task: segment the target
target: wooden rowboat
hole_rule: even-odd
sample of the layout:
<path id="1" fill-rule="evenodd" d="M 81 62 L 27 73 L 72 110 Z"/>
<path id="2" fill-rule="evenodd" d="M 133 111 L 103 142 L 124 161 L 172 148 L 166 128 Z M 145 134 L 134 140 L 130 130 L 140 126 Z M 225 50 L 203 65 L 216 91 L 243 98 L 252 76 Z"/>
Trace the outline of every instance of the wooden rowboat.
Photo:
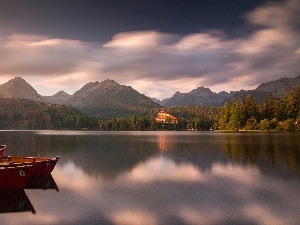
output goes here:
<path id="1" fill-rule="evenodd" d="M 0 165 L 4 163 L 14 166 L 13 165 L 19 164 L 26 165 L 31 165 L 34 167 L 33 174 L 33 175 L 42 174 L 50 174 L 53 170 L 59 158 L 59 156 L 58 156 L 55 158 L 50 158 L 32 157 L 28 157 L 10 156 L 0 156 Z"/>
<path id="2" fill-rule="evenodd" d="M 18 164 L 13 165 L 2 163 L 0 165 L 0 190 L 17 189 L 23 189 L 29 178 L 32 174 L 34 170 L 34 166 L 32 165 Z"/>

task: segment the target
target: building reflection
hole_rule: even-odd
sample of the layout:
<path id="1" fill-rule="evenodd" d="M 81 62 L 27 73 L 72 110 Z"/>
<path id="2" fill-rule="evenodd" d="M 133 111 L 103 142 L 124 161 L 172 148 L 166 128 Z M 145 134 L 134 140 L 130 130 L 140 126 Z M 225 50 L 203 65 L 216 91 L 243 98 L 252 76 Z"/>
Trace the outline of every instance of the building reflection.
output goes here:
<path id="1" fill-rule="evenodd" d="M 166 152 L 177 148 L 177 136 L 174 135 L 174 136 L 167 135 L 163 133 L 157 135 L 157 146 L 159 151 L 162 152 Z"/>

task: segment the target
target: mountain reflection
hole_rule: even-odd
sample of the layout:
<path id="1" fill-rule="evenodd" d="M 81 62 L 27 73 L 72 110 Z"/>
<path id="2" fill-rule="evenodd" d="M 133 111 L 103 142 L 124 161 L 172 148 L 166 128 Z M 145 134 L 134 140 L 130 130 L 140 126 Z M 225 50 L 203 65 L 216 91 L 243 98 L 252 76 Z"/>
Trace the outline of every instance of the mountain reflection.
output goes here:
<path id="1" fill-rule="evenodd" d="M 72 156 L 71 160 L 75 165 L 80 167 L 87 172 L 96 176 L 100 173 L 103 176 L 107 178 L 113 178 L 124 172 L 129 170 L 140 162 L 145 160 L 150 157 L 156 153 L 153 143 L 144 142 L 140 137 L 114 136 L 113 137 L 99 136 L 100 137 L 95 137 L 90 141 L 85 139 L 84 145 L 77 146 L 76 151 Z M 77 137 L 81 139 L 83 137 Z"/>

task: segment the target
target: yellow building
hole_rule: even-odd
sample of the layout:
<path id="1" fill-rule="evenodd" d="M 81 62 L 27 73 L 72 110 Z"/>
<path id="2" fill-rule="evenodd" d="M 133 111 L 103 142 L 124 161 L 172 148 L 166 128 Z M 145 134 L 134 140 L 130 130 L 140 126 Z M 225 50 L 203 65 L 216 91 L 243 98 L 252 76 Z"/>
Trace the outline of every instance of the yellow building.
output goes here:
<path id="1" fill-rule="evenodd" d="M 168 113 L 164 110 L 159 110 L 159 112 L 158 112 L 156 117 L 155 120 L 158 123 L 177 123 L 178 121 L 178 119 L 174 116 Z"/>

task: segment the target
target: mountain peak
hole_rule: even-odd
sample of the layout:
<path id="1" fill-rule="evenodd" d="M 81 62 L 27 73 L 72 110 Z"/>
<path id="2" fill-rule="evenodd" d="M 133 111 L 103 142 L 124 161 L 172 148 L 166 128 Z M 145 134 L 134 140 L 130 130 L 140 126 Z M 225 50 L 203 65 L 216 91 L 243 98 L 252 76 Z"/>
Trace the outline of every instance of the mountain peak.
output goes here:
<path id="1" fill-rule="evenodd" d="M 100 89 L 98 88 L 103 89 L 108 89 L 117 88 L 126 87 L 123 85 L 121 85 L 116 82 L 116 81 L 108 79 L 105 80 L 99 83 L 100 84 L 96 87 L 94 88 Z"/>
<path id="2" fill-rule="evenodd" d="M 16 77 L 12 79 L 10 80 L 12 81 L 23 81 L 27 82 L 21 77 Z"/>
<path id="3" fill-rule="evenodd" d="M 22 85 L 27 85 L 31 86 L 22 78 L 20 77 L 16 77 L 12 79 L 5 83 L 5 84 L 10 85 L 17 85 L 15 84 Z"/>
<path id="4" fill-rule="evenodd" d="M 61 98 L 68 97 L 71 96 L 69 94 L 62 90 L 58 92 L 51 97 Z"/>
<path id="5" fill-rule="evenodd" d="M 209 96 L 213 94 L 213 92 L 208 88 L 206 88 L 202 86 L 203 87 L 199 87 L 195 89 L 194 89 L 190 92 L 189 93 L 189 94 L 193 95 L 205 97 L 203 96 Z"/>
<path id="6" fill-rule="evenodd" d="M 106 85 L 119 85 L 116 81 L 108 79 L 107 79 L 103 81 L 99 84 Z"/>
<path id="7" fill-rule="evenodd" d="M 90 82 L 86 84 L 79 90 L 75 92 L 73 96 L 83 96 L 87 95 L 87 93 L 91 92 L 92 89 L 99 85 L 99 82 L 97 81 L 95 82 Z"/>
<path id="8" fill-rule="evenodd" d="M 20 77 L 16 77 L 1 85 L 0 86 L 0 97 L 5 98 L 17 98 L 28 99 L 37 101 L 41 99 L 41 97 L 33 87 L 29 84 L 22 78 Z"/>

